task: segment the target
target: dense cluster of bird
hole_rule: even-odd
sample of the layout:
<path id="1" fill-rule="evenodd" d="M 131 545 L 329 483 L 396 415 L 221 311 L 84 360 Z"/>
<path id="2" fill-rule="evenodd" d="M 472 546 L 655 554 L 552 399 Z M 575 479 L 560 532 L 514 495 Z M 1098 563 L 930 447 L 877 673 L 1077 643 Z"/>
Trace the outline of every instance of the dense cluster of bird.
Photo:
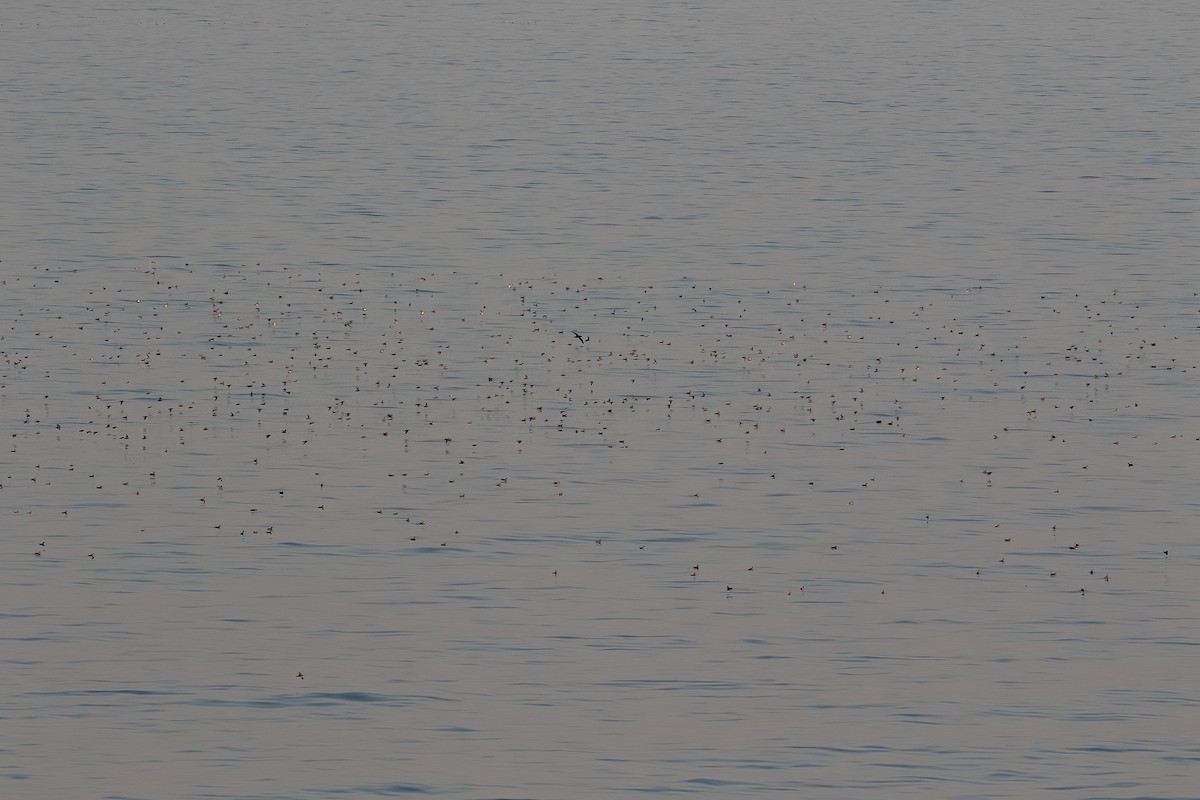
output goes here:
<path id="1" fill-rule="evenodd" d="M 147 538 L 206 535 L 267 542 L 393 540 L 398 553 L 487 553 L 525 545 L 554 581 L 568 578 L 572 561 L 622 549 L 619 563 L 654 564 L 661 586 L 708 585 L 727 595 L 771 591 L 796 600 L 830 581 L 864 581 L 878 596 L 903 578 L 840 573 L 829 557 L 926 541 L 940 550 L 945 569 L 982 579 L 1016 573 L 1021 584 L 1068 579 L 1070 592 L 1117 585 L 1123 558 L 1169 557 L 1173 527 L 1184 520 L 1198 434 L 1188 418 L 1200 301 L 1089 288 L 1029 294 L 984 286 L 861 290 L 740 276 L 639 281 L 638 276 L 517 276 L 474 272 L 156 263 L 107 274 L 70 267 L 30 267 L 4 280 L 0 389 L 7 454 L 0 482 L 0 503 L 27 538 L 5 546 L 47 562 L 117 556 Z M 1128 518 L 1143 512 L 1147 529 L 1128 533 Z M 780 556 L 811 554 L 800 571 Z"/>

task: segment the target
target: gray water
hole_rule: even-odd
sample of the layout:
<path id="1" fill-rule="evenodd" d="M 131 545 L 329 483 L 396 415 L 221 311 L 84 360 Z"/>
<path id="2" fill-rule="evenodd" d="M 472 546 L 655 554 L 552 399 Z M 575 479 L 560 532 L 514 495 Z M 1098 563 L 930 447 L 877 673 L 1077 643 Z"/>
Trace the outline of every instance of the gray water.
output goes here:
<path id="1" fill-rule="evenodd" d="M 1196 390 L 1200 337 L 1197 222 L 1200 12 L 1192 3 L 501 3 L 14 4 L 0 21 L 0 487 L 0 796 L 18 798 L 537 798 L 687 797 L 1200 798 Z"/>

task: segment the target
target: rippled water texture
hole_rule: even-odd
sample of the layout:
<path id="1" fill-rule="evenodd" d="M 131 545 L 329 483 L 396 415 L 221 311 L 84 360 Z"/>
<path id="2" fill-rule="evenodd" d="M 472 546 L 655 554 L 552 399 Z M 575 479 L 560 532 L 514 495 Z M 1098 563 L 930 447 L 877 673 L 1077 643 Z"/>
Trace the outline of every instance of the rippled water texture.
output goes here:
<path id="1" fill-rule="evenodd" d="M 22 2 L 0 25 L 0 282 L 0 796 L 30 798 L 598 798 L 658 796 L 857 798 L 1195 798 L 1200 781 L 1196 519 L 1198 341 L 1195 9 L 1185 4 L 790 3 L 560 6 L 508 1 L 488 4 L 274 3 L 47 8 Z"/>

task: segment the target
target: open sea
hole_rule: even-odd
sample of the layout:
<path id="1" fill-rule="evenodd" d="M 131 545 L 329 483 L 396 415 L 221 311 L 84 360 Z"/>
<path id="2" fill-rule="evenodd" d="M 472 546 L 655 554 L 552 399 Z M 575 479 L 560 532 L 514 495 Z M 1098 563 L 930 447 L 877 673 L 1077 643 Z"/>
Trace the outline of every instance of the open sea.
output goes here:
<path id="1" fill-rule="evenodd" d="M 31 800 L 331 800 L 398 797 L 510 800 L 658 798 L 1193 800 L 1200 797 L 1200 81 L 1200 5 L 1186 2 L 783 1 L 497 2 L 14 2 L 0 19 L 0 798 Z"/>

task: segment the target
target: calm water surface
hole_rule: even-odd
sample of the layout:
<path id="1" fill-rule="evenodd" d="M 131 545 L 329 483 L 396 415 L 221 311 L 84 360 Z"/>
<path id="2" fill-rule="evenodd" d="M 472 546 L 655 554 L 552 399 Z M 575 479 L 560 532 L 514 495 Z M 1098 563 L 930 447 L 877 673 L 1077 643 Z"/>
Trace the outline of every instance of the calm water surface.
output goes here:
<path id="1" fill-rule="evenodd" d="M 54 7 L 19 2 L 0 24 L 0 282 L 0 795 L 27 798 L 536 798 L 686 797 L 1195 798 L 1200 784 L 1196 490 L 1200 429 L 1194 411 L 1200 350 L 1195 63 L 1200 14 L 1187 3 L 695 3 L 561 7 L 508 0 L 490 4 L 298 3 Z"/>

